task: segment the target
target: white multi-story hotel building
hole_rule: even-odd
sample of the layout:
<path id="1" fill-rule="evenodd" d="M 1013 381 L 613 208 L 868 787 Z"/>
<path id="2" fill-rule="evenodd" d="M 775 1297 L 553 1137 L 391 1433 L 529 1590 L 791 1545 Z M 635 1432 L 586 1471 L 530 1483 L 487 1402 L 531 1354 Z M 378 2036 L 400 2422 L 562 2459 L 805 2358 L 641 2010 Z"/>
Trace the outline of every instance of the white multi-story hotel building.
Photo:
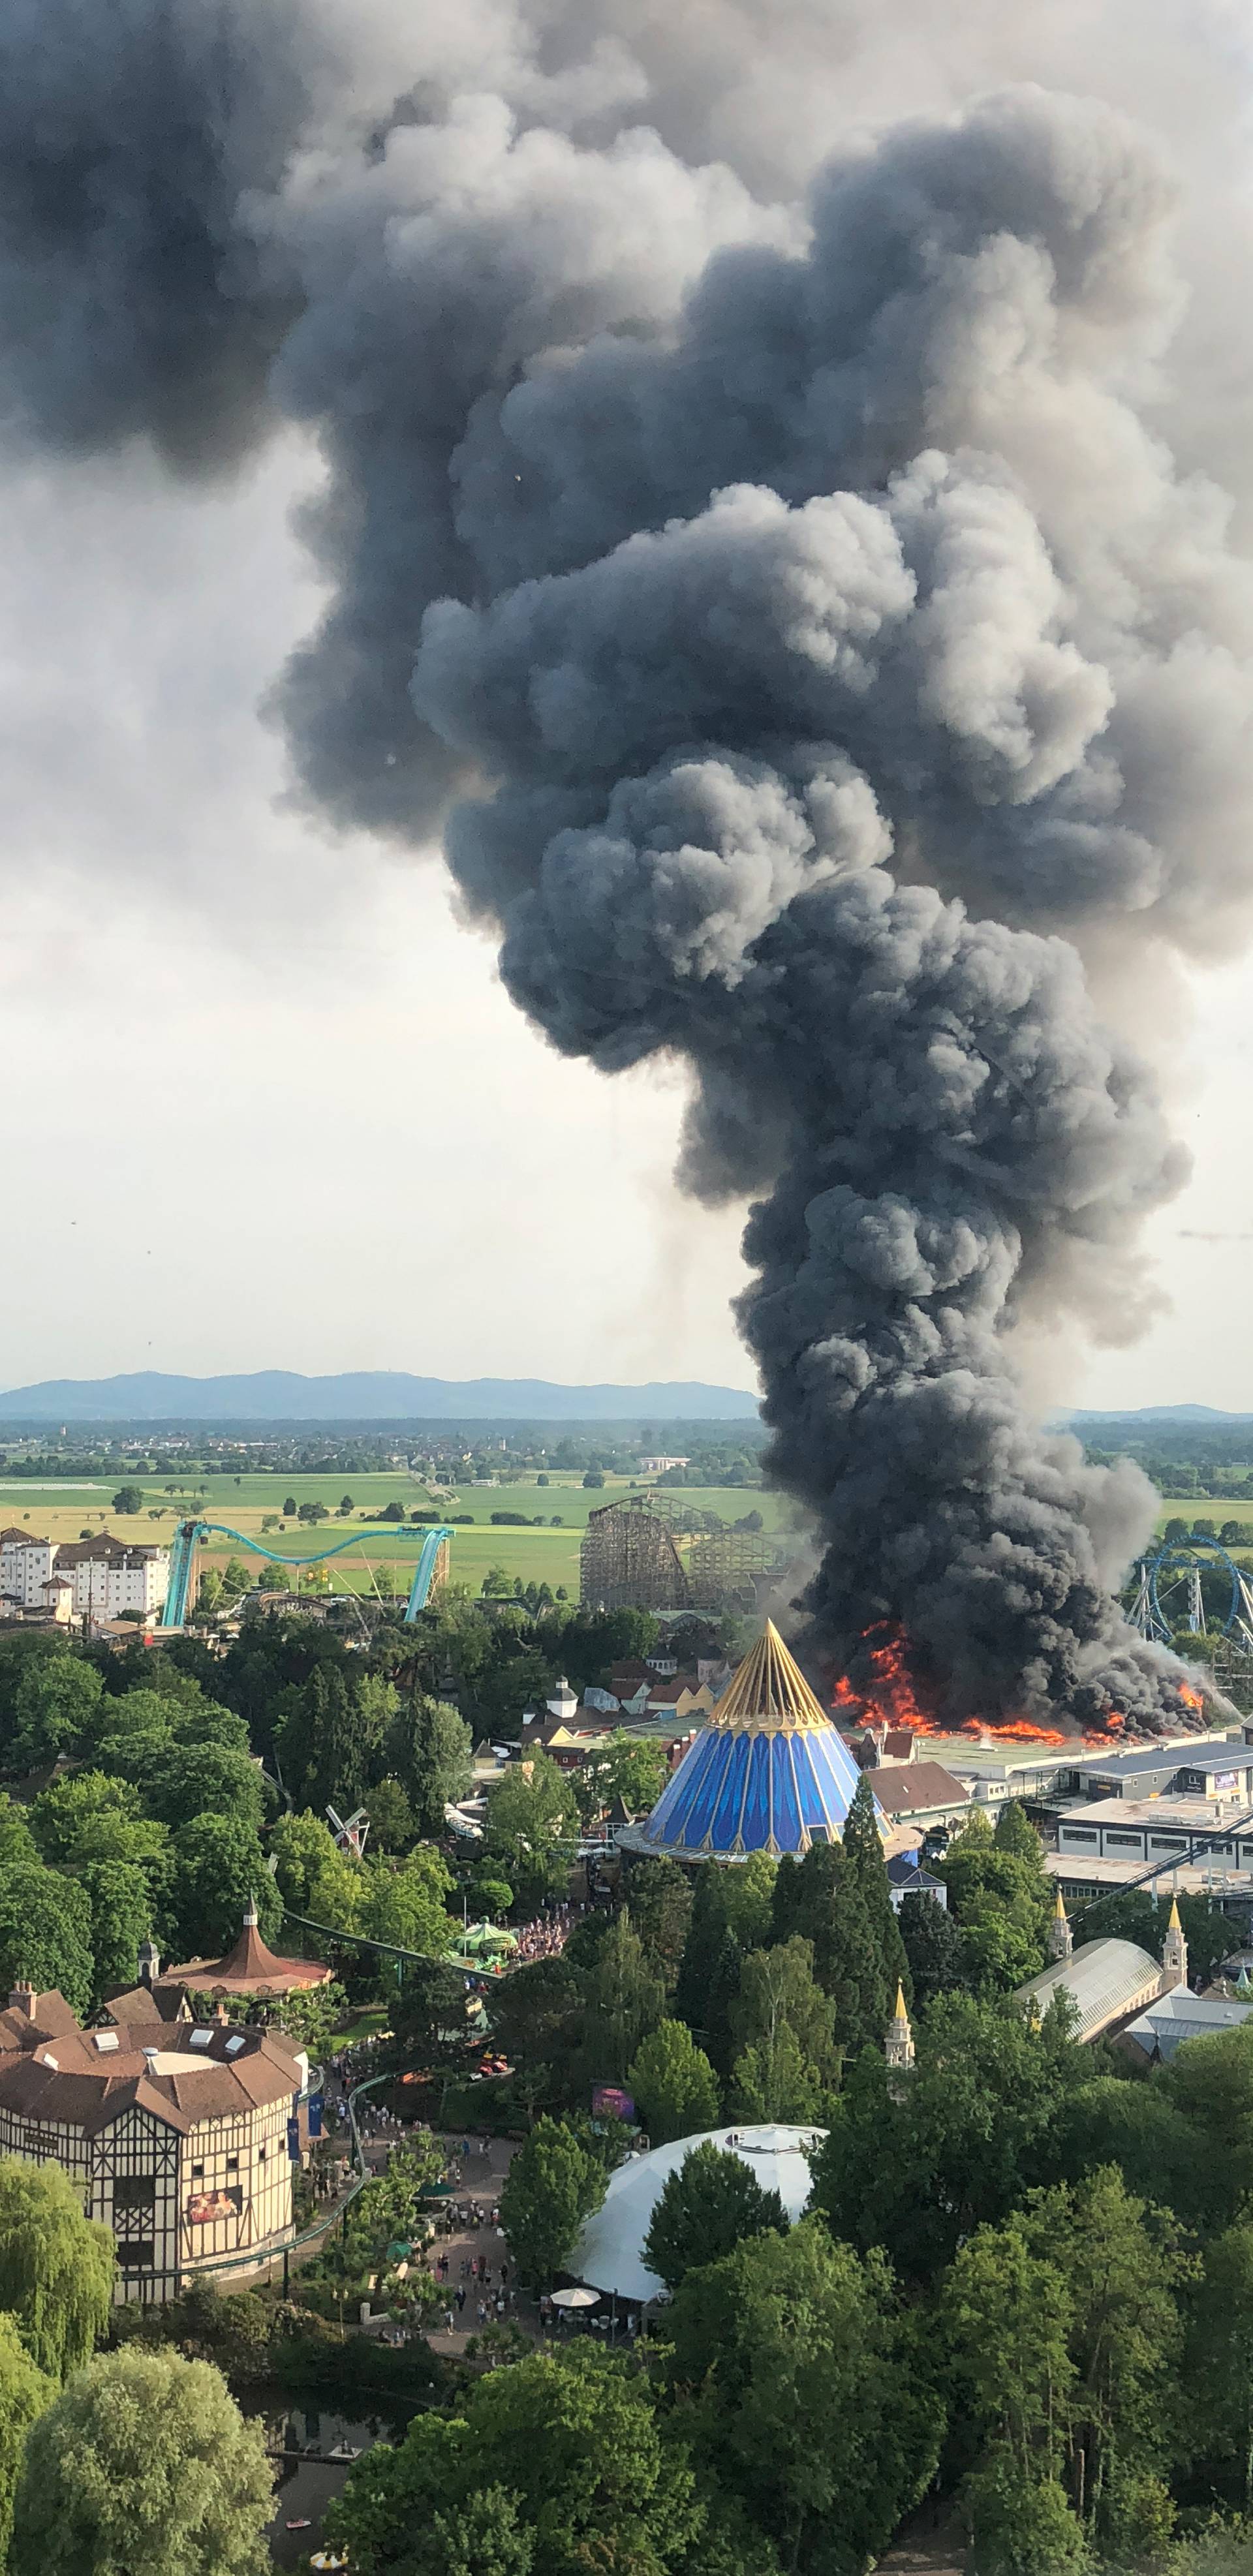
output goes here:
<path id="1" fill-rule="evenodd" d="M 107 1532 L 60 1545 L 12 1526 L 0 1533 L 0 1599 L 12 1609 L 44 1611 L 56 1616 L 65 1585 L 69 1585 L 68 1610 L 76 1620 L 114 1620 L 130 1610 L 146 1617 L 156 1612 L 165 1601 L 169 1575 L 169 1550 L 156 1546 L 135 1546 Z"/>
<path id="2" fill-rule="evenodd" d="M 57 1550 L 56 1543 L 46 1538 L 31 1535 L 25 1528 L 11 1526 L 0 1531 L 0 1596 L 26 1609 L 44 1609 L 47 1605 L 47 1588 L 52 1578 Z"/>
<path id="3" fill-rule="evenodd" d="M 127 2018 L 84 2031 L 61 1995 L 18 1984 L 0 2015 L 0 2154 L 38 2163 L 55 2160 L 83 2187 L 87 2214 L 111 2228 L 118 2251 L 117 2299 L 153 2303 L 173 2298 L 188 2275 L 233 2256 L 246 2258 L 221 2277 L 227 2287 L 242 2283 L 291 2237 L 293 2208 L 288 2122 L 308 2079 L 308 2058 L 285 2039 L 257 2028 L 160 2017 L 156 2002 L 142 1987 L 122 2000 Z"/>

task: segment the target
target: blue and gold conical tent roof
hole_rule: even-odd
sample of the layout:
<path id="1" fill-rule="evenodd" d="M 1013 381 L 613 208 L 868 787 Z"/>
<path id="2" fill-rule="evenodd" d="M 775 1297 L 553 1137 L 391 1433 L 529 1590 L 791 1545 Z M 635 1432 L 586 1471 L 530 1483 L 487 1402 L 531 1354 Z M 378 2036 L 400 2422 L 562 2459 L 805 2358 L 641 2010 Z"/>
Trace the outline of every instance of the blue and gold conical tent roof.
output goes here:
<path id="1" fill-rule="evenodd" d="M 837 1841 L 860 1775 L 853 1758 L 772 1623 L 768 1623 L 666 1787 L 641 1832 L 636 1849 L 678 1857 L 742 1859 L 752 1852 L 803 1854 L 814 1841 Z"/>

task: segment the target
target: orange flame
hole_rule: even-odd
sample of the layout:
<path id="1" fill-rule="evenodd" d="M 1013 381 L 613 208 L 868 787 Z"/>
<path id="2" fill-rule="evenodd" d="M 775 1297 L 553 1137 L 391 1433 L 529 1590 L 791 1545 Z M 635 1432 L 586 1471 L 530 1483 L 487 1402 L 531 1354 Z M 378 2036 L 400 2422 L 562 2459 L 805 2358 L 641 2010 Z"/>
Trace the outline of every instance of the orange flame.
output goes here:
<path id="1" fill-rule="evenodd" d="M 864 1689 L 855 1688 L 846 1675 L 839 1677 L 832 1692 L 832 1709 L 847 1724 L 883 1725 L 909 1729 L 923 1736 L 968 1736 L 976 1739 L 986 1734 L 1013 1742 L 1060 1745 L 1070 1740 L 1064 1731 L 1042 1726 L 1024 1716 L 992 1721 L 973 1717 L 960 1722 L 941 1719 L 922 1704 L 909 1669 L 907 1642 L 900 1628 L 868 1629 L 861 1643 L 867 1648 L 872 1678 Z"/>

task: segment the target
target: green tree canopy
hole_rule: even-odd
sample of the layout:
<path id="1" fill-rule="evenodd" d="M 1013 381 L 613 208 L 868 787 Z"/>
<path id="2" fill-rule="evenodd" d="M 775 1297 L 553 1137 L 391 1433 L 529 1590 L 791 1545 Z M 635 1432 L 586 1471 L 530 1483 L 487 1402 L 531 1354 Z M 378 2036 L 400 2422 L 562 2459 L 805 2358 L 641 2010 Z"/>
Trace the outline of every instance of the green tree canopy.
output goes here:
<path id="1" fill-rule="evenodd" d="M 13 1760 L 33 1769 L 55 1759 L 58 1753 L 72 1751 L 89 1731 L 103 1693 L 101 1678 L 95 1667 L 79 1656 L 66 1652 L 31 1658 L 21 1676 L 14 1697 L 15 1738 Z"/>
<path id="2" fill-rule="evenodd" d="M 16 2491 L 23 2464 L 27 2437 L 32 2424 L 54 2399 L 56 2386 L 33 2364 L 13 2317 L 0 2311 L 0 2566 L 7 2566 Z"/>
<path id="3" fill-rule="evenodd" d="M 720 2099 L 717 2079 L 708 2058 L 697 2048 L 685 2023 L 664 2018 L 640 2046 L 627 2073 L 627 2085 L 654 2146 L 711 2129 L 719 2118 Z"/>
<path id="4" fill-rule="evenodd" d="M 898 1918 L 908 1964 L 913 2000 L 923 2008 L 941 1993 L 964 1986 L 967 1982 L 965 1948 L 960 1930 L 944 1905 L 925 1892 L 909 1892 L 903 1897 Z"/>
<path id="5" fill-rule="evenodd" d="M 414 1850 L 399 1867 L 380 1860 L 367 1869 L 360 1915 L 361 1927 L 368 1937 L 433 1956 L 440 1956 L 448 1948 L 454 1928 L 444 1908 L 452 1887 L 451 1877 L 439 1854 L 427 1845 Z"/>
<path id="6" fill-rule="evenodd" d="M 238 1935 L 248 1898 L 255 1900 L 261 1937 L 271 1943 L 278 1937 L 283 1903 L 268 1871 L 258 1837 L 250 1825 L 229 1815 L 201 1814 L 180 1827 L 173 1840 L 175 1871 L 173 1897 L 179 1936 L 186 1957 L 220 1957 Z"/>
<path id="7" fill-rule="evenodd" d="M 509 1768 L 489 1796 L 484 1839 L 484 1853 L 500 1863 L 523 1904 L 534 1903 L 567 1884 L 576 1844 L 577 1809 L 568 1780 L 545 1753 L 537 1751 L 528 1764 Z"/>
<path id="8" fill-rule="evenodd" d="M 833 2007 L 813 1977 L 813 1946 L 798 1934 L 770 1949 L 754 1951 L 743 1962 L 739 1993 L 730 2015 L 736 2046 L 733 2081 L 742 2116 L 757 2120 L 788 2122 L 816 2118 L 839 2071 L 833 2036 Z"/>
<path id="9" fill-rule="evenodd" d="M 121 2576 L 121 2571 L 144 2570 L 144 2576 L 266 2576 L 271 2563 L 264 2533 L 272 2511 L 272 2475 L 259 2422 L 245 2422 L 218 2371 L 208 2363 L 130 2346 L 89 2363 L 40 2417 L 28 2438 L 25 2469 L 18 2491 L 13 2559 L 14 2576 Z"/>
<path id="10" fill-rule="evenodd" d="M 815 2158 L 814 2197 L 838 2235 L 863 2248 L 880 2244 L 909 2279 L 930 2282 L 979 2223 L 997 2223 L 1016 2207 L 1027 2189 L 1050 2175 L 1059 2120 L 1067 2100 L 1090 2079 L 1090 2060 L 1072 2044 L 1065 2007 L 1051 2007 L 1040 2026 L 1032 2026 L 1011 2003 L 949 1992 L 936 2001 L 916 2030 L 917 2061 L 907 2088 L 894 2091 L 880 2051 L 866 2051 L 846 2069 L 842 2090 L 829 2109 L 829 2136 Z"/>
<path id="11" fill-rule="evenodd" d="M 109 2230 L 85 2218 L 81 2196 L 58 2164 L 33 2166 L 6 2159 L 0 2162 L 0 2309 L 11 2314 L 37 2369 L 59 2384 L 89 2359 L 108 2322 L 114 2281 L 114 2246 Z"/>
<path id="12" fill-rule="evenodd" d="M 172 1829 L 207 1811 L 229 1816 L 258 1832 L 265 1818 L 266 1798 L 260 1772 L 248 1755 L 210 1743 L 193 1746 L 171 1743 L 154 1761 L 145 1778 L 145 1799 L 150 1812 Z"/>
<path id="13" fill-rule="evenodd" d="M 275 1880 L 283 1901 L 293 1912 L 337 1929 L 354 1930 L 357 1924 L 364 1888 L 364 1875 L 359 1865 L 344 1855 L 326 1822 L 308 1810 L 278 1818 L 269 1835 L 269 1850 L 276 1863 Z"/>
<path id="14" fill-rule="evenodd" d="M 648 1965 L 641 1942 L 624 1911 L 613 1917 L 583 1979 L 583 2065 L 588 2081 L 621 2084 L 641 2044 L 662 2019 L 665 1998 L 663 1979 Z"/>
<path id="15" fill-rule="evenodd" d="M 112 1501 L 112 1509 L 118 1516 L 136 1517 L 144 1509 L 144 1496 L 142 1487 L 133 1483 L 127 1483 L 122 1485 L 114 1495 Z"/>
<path id="16" fill-rule="evenodd" d="M 133 1863 L 115 1860 L 89 1862 L 82 1870 L 80 1880 L 90 1906 L 90 1945 L 94 1961 L 93 2000 L 97 2002 L 113 1990 L 135 1983 L 139 1945 L 153 1934 L 153 1914 L 149 1883 L 142 1869 Z"/>
<path id="17" fill-rule="evenodd" d="M 948 1887 L 950 1908 L 963 1933 L 968 1972 L 973 1982 L 986 1993 L 1012 1992 L 1043 1966 L 1047 1928 L 1055 1894 L 1044 1869 L 1040 1841 L 1018 1810 L 1017 1819 L 1004 1822 L 1005 1840 L 996 1838 L 985 1814 L 976 1811 L 934 1867 Z"/>
<path id="18" fill-rule="evenodd" d="M 673 2291 L 688 2272 L 719 2261 L 744 2240 L 771 2231 L 786 2233 L 789 2222 L 779 2194 L 765 2190 L 742 2157 L 705 2139 L 689 2151 L 679 2166 L 668 2176 L 652 2212 L 644 2249 L 646 2263 Z"/>
<path id="19" fill-rule="evenodd" d="M 661 1976 L 668 1997 L 675 1991 L 693 1906 L 692 1873 L 666 1857 L 641 1860 L 633 1869 L 626 1892 L 627 1907 L 633 1927 L 641 1939 L 648 1964 Z"/>
<path id="20" fill-rule="evenodd" d="M 848 2245 L 834 2243 L 819 2220 L 805 2219 L 789 2234 L 767 2233 L 742 2242 L 719 2262 L 687 2272 L 669 2310 L 667 2374 L 677 2394 L 693 2391 L 679 2406 L 711 2479 L 724 2483 L 780 2542 L 785 2565 L 819 2565 L 836 2576 L 855 2576 L 882 2548 L 933 2472 L 943 2416 L 898 2324 L 890 2272 L 879 2254 L 860 2259 Z"/>
<path id="21" fill-rule="evenodd" d="M 381 2576 L 415 2568 L 425 2576 L 519 2576 L 531 2565 L 539 2576 L 673 2576 L 689 2567 L 688 2553 L 699 2521 L 690 2466 L 682 2443 L 665 2436 L 647 2380 L 623 2361 L 580 2343 L 563 2354 L 539 2353 L 471 2382 L 457 2416 L 417 2415 L 397 2451 L 378 2444 L 351 2473 L 344 2495 L 327 2512 L 326 2529 L 349 2549 L 355 2576 Z M 493 2493 L 510 2499 L 511 2515 L 495 2508 L 486 2519 L 486 2539 L 499 2555 L 482 2561 L 449 2554 L 467 2547 L 476 2502 Z M 518 2554 L 519 2530 L 532 2539 L 533 2559 Z M 435 2535 L 436 2516 L 444 2517 L 445 2532 Z"/>
<path id="22" fill-rule="evenodd" d="M 603 2198 L 606 2180 L 604 2167 L 565 2123 L 543 2116 L 513 2159 L 501 2195 L 501 2218 L 522 2278 L 536 2286 L 546 2286 L 565 2262 L 584 2223 Z"/>
<path id="23" fill-rule="evenodd" d="M 53 1779 L 31 1805 L 29 1826 L 41 1857 L 51 1866 L 75 1869 L 90 1861 L 144 1858 L 165 1839 L 162 1829 L 143 1818 L 141 1794 L 131 1782 L 89 1768 Z"/>
<path id="24" fill-rule="evenodd" d="M 384 1742 L 385 1753 L 410 1802 L 417 1834 L 439 1836 L 445 1831 L 445 1808 L 466 1794 L 473 1778 L 471 1730 L 457 1709 L 444 1702 L 416 1693 L 409 1702 L 398 1707 L 388 1726 Z"/>
<path id="25" fill-rule="evenodd" d="M 6 1994 L 24 1978 L 39 1992 L 56 1988 L 78 2014 L 86 2011 L 92 1990 L 91 1911 L 87 1893 L 77 1882 L 37 1863 L 18 1862 L 0 1867 L 0 1989 Z"/>

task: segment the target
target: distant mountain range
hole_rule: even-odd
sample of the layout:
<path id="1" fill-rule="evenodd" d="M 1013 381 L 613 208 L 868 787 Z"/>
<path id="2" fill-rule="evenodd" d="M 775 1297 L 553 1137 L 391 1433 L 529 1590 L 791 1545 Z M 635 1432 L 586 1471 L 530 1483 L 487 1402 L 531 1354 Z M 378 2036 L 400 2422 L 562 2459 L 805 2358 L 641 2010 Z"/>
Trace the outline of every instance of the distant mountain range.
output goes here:
<path id="1" fill-rule="evenodd" d="M 1070 1412 L 1058 1418 L 1068 1424 L 1109 1423 L 1190 1423 L 1236 1426 L 1253 1422 L 1253 1414 L 1246 1412 L 1228 1412 L 1197 1404 L 1181 1404 L 1170 1406 L 1145 1407 L 1131 1410 L 1089 1410 Z"/>
<path id="2" fill-rule="evenodd" d="M 193 1377 L 147 1371 L 95 1380 L 45 1380 L 0 1393 L 0 1418 L 16 1422 L 345 1422 L 428 1420 L 647 1421 L 757 1419 L 757 1399 L 746 1391 L 693 1382 L 571 1386 L 544 1381 L 484 1378 L 461 1382 L 381 1370 L 314 1376 L 277 1370 L 234 1376 Z"/>

